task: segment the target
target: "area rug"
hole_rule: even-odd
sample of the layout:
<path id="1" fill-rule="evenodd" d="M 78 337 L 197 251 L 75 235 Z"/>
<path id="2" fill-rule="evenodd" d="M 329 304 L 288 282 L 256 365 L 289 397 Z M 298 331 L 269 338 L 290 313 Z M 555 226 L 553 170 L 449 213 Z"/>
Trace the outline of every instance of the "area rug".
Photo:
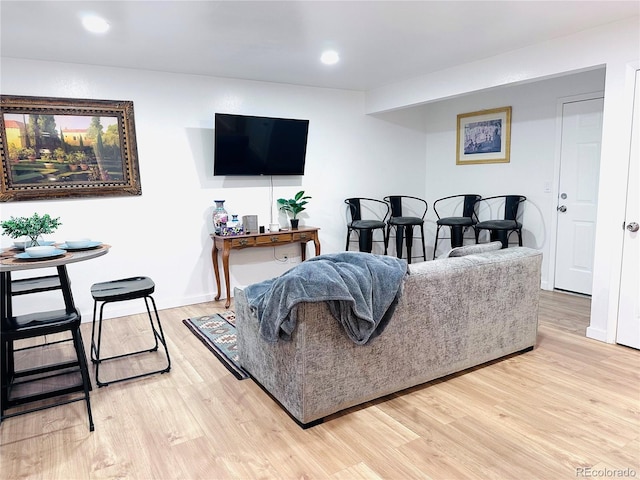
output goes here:
<path id="1" fill-rule="evenodd" d="M 248 373 L 240 366 L 237 348 L 237 342 L 235 322 L 235 312 L 227 310 L 224 312 L 212 315 L 186 319 L 183 322 L 197 338 L 201 340 L 209 349 L 237 379 L 242 380 L 249 377 Z"/>

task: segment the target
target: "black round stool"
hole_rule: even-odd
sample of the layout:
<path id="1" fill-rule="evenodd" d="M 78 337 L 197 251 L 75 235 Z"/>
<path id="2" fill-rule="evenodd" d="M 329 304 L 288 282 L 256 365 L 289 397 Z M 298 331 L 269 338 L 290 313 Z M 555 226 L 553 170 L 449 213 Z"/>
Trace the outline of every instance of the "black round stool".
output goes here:
<path id="1" fill-rule="evenodd" d="M 166 342 L 154 300 L 151 296 L 155 289 L 155 284 L 150 278 L 141 276 L 93 284 L 90 290 L 94 301 L 91 346 L 91 359 L 95 366 L 96 384 L 101 387 L 113 383 L 142 377 L 158 373 L 169 372 L 171 364 Z M 138 299 L 144 299 L 154 339 L 154 347 L 137 351 L 101 358 L 100 354 L 102 334 L 103 307 L 108 303 Z M 160 369 L 102 382 L 99 378 L 99 367 L 102 362 L 123 357 L 157 351 L 160 343 L 164 346 L 167 361 L 166 367 Z M 155 325 L 149 304 L 150 299 L 155 315 Z M 98 303 L 101 303 L 99 318 L 96 317 Z M 95 335 L 96 323 L 98 324 L 97 341 Z"/>

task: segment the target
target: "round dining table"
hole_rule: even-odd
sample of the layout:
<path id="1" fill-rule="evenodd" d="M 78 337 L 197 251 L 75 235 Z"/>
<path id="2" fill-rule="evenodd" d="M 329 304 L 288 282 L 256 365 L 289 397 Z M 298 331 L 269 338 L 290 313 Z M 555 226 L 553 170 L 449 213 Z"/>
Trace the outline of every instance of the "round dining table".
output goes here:
<path id="1" fill-rule="evenodd" d="M 79 250 L 66 250 L 59 248 L 60 252 L 56 255 L 49 258 L 26 258 L 22 251 L 14 248 L 4 249 L 0 255 L 0 325 L 3 331 L 13 317 L 12 300 L 14 296 L 61 290 L 67 312 L 77 311 L 74 302 L 66 266 L 70 264 L 90 260 L 107 254 L 111 245 L 101 244 L 92 248 Z M 6 342 L 2 339 L 0 361 L 0 404 L 6 404 L 8 392 L 8 383 L 11 376 L 13 348 L 11 342 Z M 42 275 L 38 272 L 35 276 L 27 278 L 12 279 L 11 274 L 15 272 L 45 269 L 52 267 L 56 269 L 56 274 L 50 275 Z M 48 312 L 41 312 L 40 315 L 46 316 Z M 37 301 L 32 304 L 37 305 Z"/>
<path id="2" fill-rule="evenodd" d="M 26 259 L 16 258 L 22 251 L 15 248 L 6 248 L 0 255 L 0 273 L 62 266 L 72 263 L 84 261 L 99 257 L 109 253 L 110 245 L 102 244 L 96 247 L 88 249 L 70 250 L 63 250 L 65 253 L 49 258 L 32 258 Z"/>
<path id="3" fill-rule="evenodd" d="M 0 299 L 2 303 L 1 313 L 2 321 L 12 315 L 12 296 L 18 293 L 14 287 L 20 284 L 27 288 L 30 281 L 42 283 L 45 277 L 56 286 L 62 291 L 67 311 L 75 308 L 66 266 L 68 264 L 90 260 L 107 254 L 111 245 L 101 244 L 94 248 L 77 250 L 61 250 L 61 254 L 48 258 L 19 258 L 21 251 L 14 248 L 5 249 L 0 255 Z M 40 269 L 53 267 L 57 268 L 57 275 L 29 279 L 11 280 L 11 273 L 21 271 Z"/>

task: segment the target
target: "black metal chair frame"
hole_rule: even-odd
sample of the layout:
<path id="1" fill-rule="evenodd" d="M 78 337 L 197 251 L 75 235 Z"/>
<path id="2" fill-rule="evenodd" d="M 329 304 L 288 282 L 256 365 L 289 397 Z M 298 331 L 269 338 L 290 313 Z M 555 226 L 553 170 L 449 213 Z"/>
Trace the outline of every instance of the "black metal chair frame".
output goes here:
<path id="1" fill-rule="evenodd" d="M 149 277 L 133 277 L 118 280 L 99 283 L 92 285 L 91 292 L 94 299 L 91 345 L 91 359 L 95 367 L 96 384 L 100 387 L 119 382 L 136 379 L 150 375 L 169 372 L 171 367 L 171 362 L 162 327 L 154 299 L 151 295 L 155 289 L 155 285 Z M 115 355 L 104 358 L 100 357 L 101 347 L 103 315 L 105 304 L 128 300 L 140 299 L 144 299 L 145 304 L 152 332 L 154 336 L 154 347 Z M 167 361 L 166 367 L 160 369 L 105 381 L 101 381 L 99 375 L 99 368 L 101 363 L 107 361 L 144 353 L 150 353 L 158 350 L 160 343 L 164 348 Z M 155 316 L 155 326 L 149 303 L 150 299 Z M 99 315 L 97 319 L 97 306 L 101 303 Z M 98 326 L 97 339 L 96 341 L 96 322 Z"/>
<path id="2" fill-rule="evenodd" d="M 390 238 L 392 227 L 395 231 L 396 247 L 396 254 L 398 258 L 402 258 L 403 242 L 406 243 L 407 257 L 407 262 L 410 264 L 412 260 L 413 230 L 416 225 L 420 227 L 423 255 L 423 260 L 426 261 L 426 253 L 424 233 L 424 221 L 428 208 L 428 203 L 423 199 L 418 197 L 403 195 L 391 195 L 383 199 L 390 204 L 391 216 L 387 222 L 385 253 L 387 252 L 388 243 Z M 424 205 L 424 210 L 421 217 L 403 216 L 402 199 L 408 199 L 409 201 L 422 202 Z"/>
<path id="3" fill-rule="evenodd" d="M 74 305 L 66 268 L 63 264 L 57 267 L 58 275 L 12 280 L 10 272 L 2 272 L 1 277 L 2 319 L 0 349 L 0 383 L 2 392 L 0 398 L 0 420 L 80 401 L 86 401 L 90 431 L 95 431 L 89 396 L 91 384 L 85 351 L 81 333 L 81 316 Z M 76 359 L 53 364 L 51 363 L 16 371 L 14 356 L 17 352 L 47 347 L 51 345 L 73 341 Z M 12 296 L 42 292 L 61 289 L 66 309 L 13 316 L 12 309 Z M 81 383 L 59 386 L 37 393 L 11 395 L 17 387 L 57 377 L 80 373 Z M 21 348 L 15 348 L 14 341 L 30 339 L 67 332 L 72 337 Z M 41 402 L 37 406 L 11 413 L 5 411 L 33 402 Z M 42 401 L 60 397 L 55 403 Z M 81 392 L 82 396 L 72 394 Z"/>
<path id="4" fill-rule="evenodd" d="M 476 210 L 476 206 L 482 198 L 480 194 L 461 194 L 444 197 L 434 201 L 433 208 L 438 219 L 436 223 L 437 224 L 434 248 L 433 257 L 435 260 L 439 237 L 439 232 L 441 227 L 450 227 L 451 236 L 449 238 L 451 241 L 451 248 L 463 246 L 464 234 L 469 228 L 473 228 L 475 237 L 475 226 L 478 222 Z M 464 198 L 462 216 L 441 217 L 437 209 L 438 203 L 455 198 Z M 448 238 L 442 237 L 443 240 Z"/>
<path id="5" fill-rule="evenodd" d="M 351 239 L 351 233 L 355 231 L 358 235 L 359 251 L 364 252 L 371 253 L 373 248 L 373 233 L 379 228 L 382 232 L 385 249 L 384 253 L 386 256 L 387 250 L 387 240 L 385 232 L 386 222 L 390 212 L 388 203 L 384 201 L 376 199 L 363 197 L 354 197 L 344 200 L 349 207 L 349 212 L 351 217 L 351 221 L 347 223 L 347 237 L 345 250 L 349 251 L 349 246 Z M 381 209 L 385 214 L 382 220 L 378 219 L 372 220 L 363 219 L 362 214 L 363 208 L 362 201 L 369 202 L 375 202 L 380 205 Z"/>
<path id="6" fill-rule="evenodd" d="M 505 199 L 503 219 L 488 220 L 477 223 L 475 227 L 476 235 L 476 243 L 479 243 L 479 235 L 482 230 L 490 230 L 490 241 L 501 241 L 503 249 L 508 247 L 508 243 L 510 235 L 515 232 L 518 236 L 518 245 L 522 247 L 522 223 L 517 220 L 520 204 L 526 201 L 526 197 L 521 195 L 501 195 L 484 198 L 480 201 L 490 201 L 498 199 Z"/>

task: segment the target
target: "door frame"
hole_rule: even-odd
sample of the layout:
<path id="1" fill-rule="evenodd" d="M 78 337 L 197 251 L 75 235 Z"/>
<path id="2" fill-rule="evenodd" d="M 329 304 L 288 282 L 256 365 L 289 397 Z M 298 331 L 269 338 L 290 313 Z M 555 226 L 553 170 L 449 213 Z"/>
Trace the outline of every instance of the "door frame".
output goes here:
<path id="1" fill-rule="evenodd" d="M 625 195 L 626 200 L 625 205 L 625 212 L 623 224 L 623 232 L 622 247 L 620 257 L 620 264 L 618 282 L 615 324 L 610 318 L 607 328 L 608 332 L 607 341 L 613 336 L 613 343 L 618 344 L 618 333 L 620 318 L 620 314 L 623 290 L 623 267 L 625 249 L 625 245 L 628 240 L 628 234 L 625 230 L 628 218 L 628 210 L 629 190 L 636 186 L 632 185 L 631 169 L 632 153 L 631 148 L 633 144 L 633 137 L 634 133 L 631 129 L 629 143 L 627 174 L 626 190 Z M 626 93 L 630 94 L 632 109 L 631 128 L 640 124 L 640 115 L 637 119 L 636 117 L 640 112 L 636 112 L 636 100 L 640 93 L 640 62 L 634 62 L 628 65 L 627 78 L 633 75 L 633 81 L 631 86 L 627 82 L 627 89 Z"/>
<path id="2" fill-rule="evenodd" d="M 554 157 L 552 199 L 550 208 L 551 212 L 550 218 L 552 227 L 549 232 L 549 255 L 547 283 L 545 290 L 553 291 L 555 287 L 556 251 L 558 238 L 557 234 L 558 222 L 558 214 L 557 207 L 558 203 L 561 163 L 562 141 L 562 132 L 563 108 L 565 104 L 597 99 L 604 98 L 604 91 L 601 90 L 589 93 L 558 98 L 556 109 L 556 137 Z"/>

